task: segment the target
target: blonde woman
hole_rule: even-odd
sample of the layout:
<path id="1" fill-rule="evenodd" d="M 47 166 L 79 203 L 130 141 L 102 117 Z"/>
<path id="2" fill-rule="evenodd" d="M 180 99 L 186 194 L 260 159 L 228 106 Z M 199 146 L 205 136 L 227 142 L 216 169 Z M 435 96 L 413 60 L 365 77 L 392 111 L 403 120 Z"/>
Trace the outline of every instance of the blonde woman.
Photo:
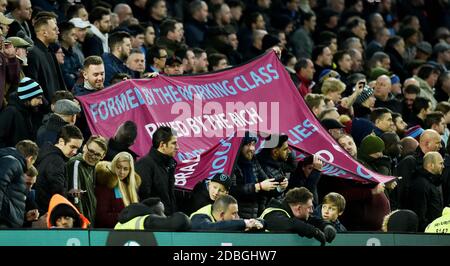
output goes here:
<path id="1" fill-rule="evenodd" d="M 133 159 L 132 155 L 127 152 L 120 152 L 113 158 L 112 162 L 103 161 L 98 163 L 95 168 L 96 176 L 96 185 L 95 192 L 97 203 L 95 226 L 97 228 L 113 228 L 119 220 L 117 218 L 120 211 L 131 203 L 135 203 L 139 202 L 137 191 L 141 183 L 141 178 L 135 171 Z"/>

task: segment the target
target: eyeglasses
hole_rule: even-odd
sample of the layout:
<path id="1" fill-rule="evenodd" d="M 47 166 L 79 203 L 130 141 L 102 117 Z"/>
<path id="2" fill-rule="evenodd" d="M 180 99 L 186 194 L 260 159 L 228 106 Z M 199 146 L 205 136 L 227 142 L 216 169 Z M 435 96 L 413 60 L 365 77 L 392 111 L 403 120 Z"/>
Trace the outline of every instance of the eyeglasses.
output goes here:
<path id="1" fill-rule="evenodd" d="M 99 158 L 103 156 L 103 153 L 99 153 L 94 151 L 95 150 L 91 150 L 87 145 L 86 147 L 88 152 L 93 156 Z"/>

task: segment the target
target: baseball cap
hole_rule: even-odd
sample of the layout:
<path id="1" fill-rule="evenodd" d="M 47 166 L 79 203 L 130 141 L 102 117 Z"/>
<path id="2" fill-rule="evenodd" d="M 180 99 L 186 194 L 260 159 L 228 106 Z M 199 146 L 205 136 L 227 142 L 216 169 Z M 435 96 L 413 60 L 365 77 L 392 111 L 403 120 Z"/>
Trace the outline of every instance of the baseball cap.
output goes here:
<path id="1" fill-rule="evenodd" d="M 85 21 L 80 18 L 73 18 L 68 21 L 71 22 L 76 28 L 80 28 L 82 29 L 87 28 L 91 26 L 89 22 L 87 21 Z"/>
<path id="2" fill-rule="evenodd" d="M 324 119 L 320 122 L 324 128 L 328 130 L 331 129 L 336 129 L 345 128 L 345 126 L 341 123 L 338 121 L 334 119 Z"/>
<path id="3" fill-rule="evenodd" d="M 230 190 L 232 183 L 230 176 L 227 175 L 222 173 L 218 173 L 213 176 L 213 178 L 209 181 L 216 182 L 222 184 L 225 188 L 226 190 Z"/>
<path id="4" fill-rule="evenodd" d="M 182 60 L 179 57 L 175 56 L 171 56 L 173 57 L 168 57 L 166 61 L 166 65 L 171 66 L 176 63 L 181 64 L 182 64 Z"/>

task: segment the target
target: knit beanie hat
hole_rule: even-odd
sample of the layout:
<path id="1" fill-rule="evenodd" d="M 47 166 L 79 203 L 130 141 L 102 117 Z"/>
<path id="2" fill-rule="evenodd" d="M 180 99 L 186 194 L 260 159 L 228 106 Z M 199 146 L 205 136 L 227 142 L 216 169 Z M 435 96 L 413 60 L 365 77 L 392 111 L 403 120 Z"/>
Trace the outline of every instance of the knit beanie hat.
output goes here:
<path id="1" fill-rule="evenodd" d="M 394 74 L 390 77 L 391 81 L 391 84 L 394 84 L 401 83 L 400 80 L 399 76 L 398 76 Z"/>
<path id="2" fill-rule="evenodd" d="M 27 77 L 24 77 L 21 81 L 20 79 L 19 85 L 17 90 L 19 99 L 22 100 L 26 100 L 31 99 L 43 94 L 43 91 L 40 85 L 35 81 Z"/>
<path id="3" fill-rule="evenodd" d="M 356 104 L 361 104 L 371 97 L 374 93 L 374 91 L 371 87 L 367 86 L 365 86 L 362 91 L 358 96 L 355 101 Z"/>
<path id="4" fill-rule="evenodd" d="M 390 232 L 394 231 L 399 232 L 417 232 L 418 230 L 418 216 L 413 211 L 404 209 L 405 210 L 398 210 L 392 213 L 388 219 L 387 226 L 387 231 Z"/>
<path id="5" fill-rule="evenodd" d="M 254 135 L 247 131 L 246 133 L 245 131 L 245 135 L 243 139 L 242 140 L 242 145 L 246 145 L 252 142 L 255 142 L 255 144 L 258 140 L 255 135 Z"/>
<path id="6" fill-rule="evenodd" d="M 362 140 L 362 141 L 359 148 L 360 152 L 366 155 L 370 155 L 378 152 L 382 152 L 385 148 L 385 146 L 383 140 L 377 136 L 372 134 L 367 136 Z"/>

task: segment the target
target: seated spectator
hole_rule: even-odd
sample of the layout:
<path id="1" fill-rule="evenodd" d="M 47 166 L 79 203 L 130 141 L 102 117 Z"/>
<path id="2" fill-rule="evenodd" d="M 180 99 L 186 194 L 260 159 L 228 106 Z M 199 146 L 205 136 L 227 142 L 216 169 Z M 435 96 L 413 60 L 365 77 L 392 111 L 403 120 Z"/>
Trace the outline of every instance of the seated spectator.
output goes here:
<path id="1" fill-rule="evenodd" d="M 382 230 L 384 232 L 418 232 L 418 219 L 417 215 L 413 211 L 406 209 L 398 209 L 386 215 L 383 221 Z"/>
<path id="2" fill-rule="evenodd" d="M 223 195 L 228 194 L 232 184 L 231 178 L 225 174 L 219 173 L 214 175 L 212 179 L 206 179 L 197 183 L 194 188 L 192 192 L 192 196 L 191 201 L 189 205 L 190 210 L 187 212 L 190 214 L 195 211 L 209 204 L 213 204 L 216 199 Z"/>
<path id="3" fill-rule="evenodd" d="M 263 221 L 256 219 L 239 219 L 238 210 L 238 204 L 235 198 L 229 195 L 221 195 L 215 202 L 204 207 L 191 214 L 192 229 L 195 230 L 222 231 L 246 231 L 254 229 L 259 230 L 263 229 L 264 227 Z"/>
<path id="4" fill-rule="evenodd" d="M 318 217 L 323 219 L 323 220 L 331 222 L 335 228 L 337 232 L 343 232 L 347 231 L 343 224 L 339 221 L 338 217 L 342 215 L 345 209 L 346 202 L 344 197 L 340 193 L 330 192 L 324 198 L 322 204 L 316 207 L 314 214 Z"/>
<path id="5" fill-rule="evenodd" d="M 54 194 L 51 199 L 49 204 L 49 208 L 47 214 L 47 228 L 51 229 L 52 228 L 66 229 L 73 228 L 81 228 L 86 229 L 90 224 L 89 220 L 82 215 L 67 199 L 62 196 L 58 194 Z"/>
<path id="6" fill-rule="evenodd" d="M 114 230 L 141 230 L 164 231 L 169 231 L 173 232 L 178 231 L 188 231 L 190 228 L 190 220 L 183 212 L 176 212 L 167 218 L 164 213 L 164 206 L 159 198 L 149 198 L 139 203 L 132 203 L 123 209 L 119 214 L 118 219 L 118 223 L 115 225 Z"/>

